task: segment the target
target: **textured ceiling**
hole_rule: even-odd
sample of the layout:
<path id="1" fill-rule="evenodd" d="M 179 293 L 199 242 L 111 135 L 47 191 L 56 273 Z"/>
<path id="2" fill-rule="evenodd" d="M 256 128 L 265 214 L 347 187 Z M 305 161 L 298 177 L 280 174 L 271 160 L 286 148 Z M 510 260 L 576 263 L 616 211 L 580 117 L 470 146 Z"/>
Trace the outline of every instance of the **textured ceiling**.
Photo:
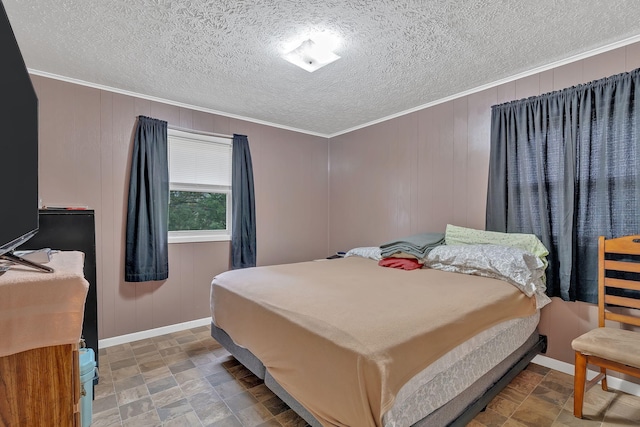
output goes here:
<path id="1" fill-rule="evenodd" d="M 378 1 L 292 0 L 3 0 L 27 65 L 32 70 L 148 96 L 321 135 L 334 135 L 453 95 L 640 35 L 640 10 L 637 0 L 606 1 L 602 0 L 468 0 Z M 300 41 L 317 34 L 338 36 L 339 45 L 334 51 L 343 58 L 311 74 L 280 58 L 293 41 Z"/>

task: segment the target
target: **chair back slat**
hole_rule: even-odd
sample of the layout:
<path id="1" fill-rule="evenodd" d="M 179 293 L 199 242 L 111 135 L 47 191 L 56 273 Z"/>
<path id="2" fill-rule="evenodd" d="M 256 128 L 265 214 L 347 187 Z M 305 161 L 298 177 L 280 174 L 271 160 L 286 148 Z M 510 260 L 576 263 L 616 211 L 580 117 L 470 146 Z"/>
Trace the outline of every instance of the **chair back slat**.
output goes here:
<path id="1" fill-rule="evenodd" d="M 615 321 L 621 323 L 623 323 L 640 327 L 640 318 L 622 314 L 614 313 L 610 312 L 606 314 L 607 320 Z"/>
<path id="2" fill-rule="evenodd" d="M 605 240 L 605 252 L 609 253 L 637 255 L 640 254 L 640 235 L 631 235 L 622 237 L 609 239 Z"/>
<path id="3" fill-rule="evenodd" d="M 640 300 L 632 298 L 610 295 L 605 295 L 605 304 L 609 304 L 618 306 L 631 308 L 640 309 Z M 608 315 L 605 313 L 605 317 Z"/>
<path id="4" fill-rule="evenodd" d="M 605 319 L 633 325 L 640 326 L 640 312 L 628 314 L 614 313 L 606 310 L 607 304 L 636 310 L 640 310 L 640 256 L 640 235 L 632 235 L 617 238 L 607 239 L 603 236 L 599 236 L 598 253 L 598 318 L 600 327 L 605 327 Z M 627 259 L 606 259 L 611 254 L 615 254 L 614 258 L 629 258 Z M 608 277 L 608 275 L 617 277 Z"/>
<path id="5" fill-rule="evenodd" d="M 604 286 L 606 287 L 622 289 L 628 289 L 633 290 L 640 291 L 640 282 L 635 281 L 631 280 L 620 279 L 610 278 L 605 278 Z"/>
<path id="6" fill-rule="evenodd" d="M 628 262 L 623 261 L 605 260 L 605 270 L 611 270 L 622 271 L 627 272 L 640 273 L 640 263 Z"/>

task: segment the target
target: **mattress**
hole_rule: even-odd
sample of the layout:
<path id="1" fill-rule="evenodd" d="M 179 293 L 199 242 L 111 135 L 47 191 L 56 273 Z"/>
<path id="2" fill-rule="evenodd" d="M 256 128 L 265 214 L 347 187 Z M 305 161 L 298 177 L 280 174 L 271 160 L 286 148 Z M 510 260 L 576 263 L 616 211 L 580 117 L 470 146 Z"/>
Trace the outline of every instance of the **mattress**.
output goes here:
<path id="1" fill-rule="evenodd" d="M 530 317 L 506 322 L 481 333 L 452 350 L 409 381 L 400 391 L 392 408 L 383 417 L 385 427 L 430 426 L 444 426 L 455 420 L 455 425 L 465 426 L 481 408 L 482 409 L 537 353 L 546 351 L 546 340 L 537 334 L 536 329 L 540 317 L 538 312 Z M 316 419 L 275 381 L 255 355 L 234 343 L 228 335 L 212 323 L 210 334 L 238 360 L 260 378 L 265 380 L 265 384 L 313 427 L 321 427 L 321 423 Z M 531 331 L 530 336 L 524 336 Z M 523 338 L 524 342 L 518 347 Z"/>
<path id="2" fill-rule="evenodd" d="M 382 418 L 386 427 L 409 426 L 419 421 L 457 396 L 526 342 L 529 337 L 535 332 L 540 318 L 539 311 L 533 315 L 525 318 L 515 319 L 502 323 L 480 333 L 451 350 L 408 381 L 399 391 L 393 406 Z"/>
<path id="3" fill-rule="evenodd" d="M 373 261 L 349 258 L 325 263 L 312 262 L 226 272 L 215 278 L 212 284 L 212 314 L 215 325 L 226 331 L 239 346 L 247 348 L 260 359 L 277 382 L 325 425 L 382 425 L 382 415 L 392 407 L 397 393 L 410 378 L 478 332 L 509 320 L 535 314 L 535 302 L 507 283 L 499 280 L 431 270 L 402 271 L 377 267 Z M 342 392 L 335 394 L 336 387 Z"/>

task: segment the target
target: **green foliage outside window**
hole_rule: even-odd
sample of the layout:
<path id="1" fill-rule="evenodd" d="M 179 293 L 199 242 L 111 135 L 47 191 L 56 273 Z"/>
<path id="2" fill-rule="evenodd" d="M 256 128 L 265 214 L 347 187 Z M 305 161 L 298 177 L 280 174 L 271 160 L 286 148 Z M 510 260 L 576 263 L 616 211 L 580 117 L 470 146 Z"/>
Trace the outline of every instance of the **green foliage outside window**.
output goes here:
<path id="1" fill-rule="evenodd" d="M 227 195 L 223 193 L 197 192 L 183 191 L 170 191 L 169 210 L 169 231 L 196 230 L 226 230 L 226 225 Z"/>

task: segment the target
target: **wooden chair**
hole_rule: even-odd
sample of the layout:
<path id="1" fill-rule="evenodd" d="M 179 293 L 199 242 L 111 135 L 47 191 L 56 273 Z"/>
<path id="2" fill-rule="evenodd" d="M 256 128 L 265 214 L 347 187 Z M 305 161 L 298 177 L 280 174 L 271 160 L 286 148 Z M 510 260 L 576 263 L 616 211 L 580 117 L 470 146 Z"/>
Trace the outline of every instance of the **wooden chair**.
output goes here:
<path id="1" fill-rule="evenodd" d="M 607 391 L 606 369 L 611 369 L 632 376 L 640 377 L 640 332 L 605 326 L 605 319 L 633 326 L 640 326 L 640 306 L 640 300 L 631 294 L 625 294 L 625 290 L 637 291 L 640 296 L 640 235 L 635 235 L 611 239 L 599 238 L 598 282 L 598 309 L 599 327 L 584 334 L 572 341 L 572 347 L 575 351 L 574 404 L 574 416 L 582 419 L 583 402 L 585 391 L 602 379 L 602 390 Z M 600 373 L 585 385 L 587 364 L 600 367 Z M 605 310 L 606 305 L 619 306 L 621 310 Z"/>

